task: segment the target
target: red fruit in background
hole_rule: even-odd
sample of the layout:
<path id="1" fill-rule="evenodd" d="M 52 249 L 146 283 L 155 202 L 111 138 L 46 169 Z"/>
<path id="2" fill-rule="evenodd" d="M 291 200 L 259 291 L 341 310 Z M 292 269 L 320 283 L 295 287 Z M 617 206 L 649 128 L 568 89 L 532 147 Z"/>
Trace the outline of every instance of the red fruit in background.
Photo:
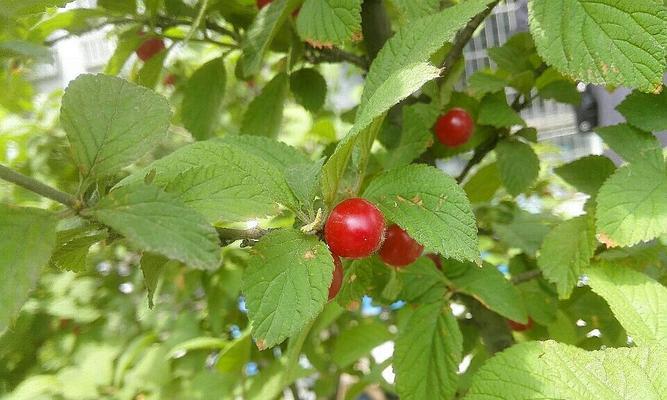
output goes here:
<path id="1" fill-rule="evenodd" d="M 379 251 L 380 258 L 386 263 L 393 266 L 398 267 L 406 266 L 414 262 L 423 252 L 423 246 L 409 236 L 407 232 L 394 223 L 386 229 L 385 238 L 382 246 Z"/>
<path id="2" fill-rule="evenodd" d="M 166 48 L 162 39 L 154 37 L 147 39 L 137 48 L 136 53 L 139 59 L 146 61 L 153 57 L 153 56 Z"/>
<path id="3" fill-rule="evenodd" d="M 467 142 L 472 134 L 474 129 L 474 122 L 470 115 L 466 110 L 459 108 L 453 108 L 445 114 L 439 117 L 434 127 L 434 130 L 440 142 L 444 145 L 450 147 L 455 147 L 463 144 Z"/>
<path id="4" fill-rule="evenodd" d="M 342 263 L 339 257 L 332 253 L 333 258 L 335 267 L 333 273 L 333 277 L 329 288 L 328 295 L 328 300 L 330 301 L 337 295 L 341 288 L 344 274 L 343 271 Z"/>
<path id="5" fill-rule="evenodd" d="M 508 320 L 508 324 L 513 331 L 521 332 L 526 331 L 532 328 L 533 324 L 533 320 L 529 317 L 528 321 L 526 324 L 522 324 L 518 322 L 510 320 Z"/>
<path id="6" fill-rule="evenodd" d="M 163 80 L 163 85 L 168 86 L 173 86 L 175 83 L 176 79 L 175 75 L 171 74 L 166 74 Z"/>
<path id="7" fill-rule="evenodd" d="M 371 203 L 361 198 L 352 198 L 339 203 L 332 211 L 325 224 L 324 231 L 325 239 L 332 253 L 340 257 L 361 258 L 368 256 L 376 251 L 382 243 L 385 227 L 384 215 Z"/>
<path id="8" fill-rule="evenodd" d="M 271 3 L 274 0 L 256 0 L 256 2 L 257 8 L 261 10 L 264 7 Z"/>
<path id="9" fill-rule="evenodd" d="M 426 257 L 430 258 L 434 263 L 436 267 L 440 270 L 442 270 L 442 263 L 441 259 L 439 255 L 434 253 L 428 253 L 430 254 L 426 254 Z"/>

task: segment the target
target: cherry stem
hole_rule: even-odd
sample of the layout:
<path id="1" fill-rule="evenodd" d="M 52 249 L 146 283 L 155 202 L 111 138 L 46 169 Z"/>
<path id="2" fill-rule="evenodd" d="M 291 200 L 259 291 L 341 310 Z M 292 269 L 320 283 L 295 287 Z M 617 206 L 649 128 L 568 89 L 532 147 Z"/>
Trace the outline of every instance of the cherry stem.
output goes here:
<path id="1" fill-rule="evenodd" d="M 77 210 L 81 208 L 81 204 L 79 200 L 71 194 L 63 192 L 34 179 L 28 176 L 22 174 L 0 164 L 0 179 L 13 183 L 32 192 L 60 203 L 72 209 Z"/>

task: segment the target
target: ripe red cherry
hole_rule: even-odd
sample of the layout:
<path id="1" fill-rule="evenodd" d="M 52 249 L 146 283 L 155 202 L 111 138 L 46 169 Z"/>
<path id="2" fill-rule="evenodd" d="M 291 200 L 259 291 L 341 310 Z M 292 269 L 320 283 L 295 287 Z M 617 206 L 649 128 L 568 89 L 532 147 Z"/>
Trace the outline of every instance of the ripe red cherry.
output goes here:
<path id="1" fill-rule="evenodd" d="M 153 56 L 166 48 L 162 39 L 154 37 L 146 39 L 136 50 L 136 53 L 139 59 L 146 61 L 153 57 Z"/>
<path id="2" fill-rule="evenodd" d="M 521 332 L 526 331 L 532 328 L 533 324 L 533 320 L 529 317 L 528 321 L 526 324 L 522 324 L 518 322 L 510 320 L 508 320 L 508 324 L 512 330 L 519 332 Z"/>
<path id="3" fill-rule="evenodd" d="M 325 239 L 332 253 L 340 257 L 361 258 L 368 256 L 376 251 L 382 243 L 385 226 L 384 216 L 372 203 L 360 198 L 352 198 L 339 203 L 332 211 L 325 224 L 324 231 Z"/>
<path id="4" fill-rule="evenodd" d="M 337 295 L 341 288 L 343 279 L 343 270 L 342 263 L 339 257 L 333 254 L 332 255 L 335 267 L 333 272 L 333 276 L 328 292 L 328 300 L 330 301 Z"/>
<path id="5" fill-rule="evenodd" d="M 436 267 L 440 270 L 442 270 L 442 263 L 441 259 L 439 255 L 434 253 L 430 253 L 426 254 L 426 257 L 430 258 L 434 263 Z"/>
<path id="6" fill-rule="evenodd" d="M 257 8 L 261 10 L 264 7 L 271 3 L 274 0 L 256 0 L 256 4 Z"/>
<path id="7" fill-rule="evenodd" d="M 423 246 L 409 236 L 407 232 L 402 229 L 397 225 L 393 224 L 387 228 L 385 235 L 385 239 L 383 244 L 379 251 L 380 258 L 386 263 L 393 266 L 398 267 L 406 266 L 412 263 L 422 254 Z"/>
<path id="8" fill-rule="evenodd" d="M 467 142 L 472 134 L 474 129 L 474 122 L 469 114 L 466 110 L 459 108 L 453 108 L 445 114 L 439 117 L 434 128 L 436 135 L 442 144 L 449 147 L 455 147 L 463 144 Z"/>

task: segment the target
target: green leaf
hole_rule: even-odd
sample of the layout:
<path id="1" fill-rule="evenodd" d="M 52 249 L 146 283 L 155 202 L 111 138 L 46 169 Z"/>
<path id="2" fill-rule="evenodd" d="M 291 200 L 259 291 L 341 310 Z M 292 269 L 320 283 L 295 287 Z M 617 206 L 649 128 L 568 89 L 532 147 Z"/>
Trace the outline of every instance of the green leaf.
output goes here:
<path id="1" fill-rule="evenodd" d="M 58 232 L 57 239 L 58 245 L 52 255 L 50 261 L 51 265 L 61 270 L 66 270 L 76 272 L 81 272 L 86 270 L 86 262 L 90 247 L 94 244 L 106 238 L 106 232 L 85 232 L 81 234 L 65 231 L 63 232 Z"/>
<path id="2" fill-rule="evenodd" d="M 584 157 L 563 165 L 554 169 L 554 172 L 579 191 L 592 195 L 595 195 L 603 184 L 615 171 L 616 167 L 610 159 L 604 156 L 592 155 Z"/>
<path id="3" fill-rule="evenodd" d="M 47 8 L 58 7 L 64 7 L 64 6 L 74 0 L 28 0 L 24 1 L 6 0 L 0 0 L 0 15 L 4 15 L 8 17 L 19 17 L 34 14 L 43 13 Z"/>
<path id="4" fill-rule="evenodd" d="M 132 27 L 117 36 L 117 44 L 115 50 L 104 69 L 104 73 L 110 75 L 116 75 L 120 73 L 128 59 L 140 45 L 143 42 L 144 38 L 138 34 L 138 28 Z"/>
<path id="5" fill-rule="evenodd" d="M 543 239 L 549 231 L 548 221 L 544 219 L 544 215 L 532 214 L 522 210 L 516 212 L 512 219 L 509 223 L 494 223 L 493 228 L 499 238 L 509 246 L 513 248 L 518 248 L 530 255 L 534 255 L 540 247 Z"/>
<path id="6" fill-rule="evenodd" d="M 365 191 L 364 196 L 376 203 L 387 219 L 396 223 L 404 229 L 417 241 L 429 249 L 450 258 L 479 262 L 479 254 L 476 223 L 469 202 L 460 186 L 452 178 L 436 168 L 415 164 L 386 172 L 374 178 Z"/>
<path id="7" fill-rule="evenodd" d="M 313 236 L 307 236 L 296 230 L 285 229 L 271 232 L 265 236 L 254 246 L 243 279 L 243 290 L 254 337 L 260 350 L 272 347 L 298 333 L 320 313 L 327 301 L 329 287 L 332 277 L 334 266 L 332 256 L 325 244 Z"/>
<path id="8" fill-rule="evenodd" d="M 641 242 L 652 240 L 667 231 L 667 177 L 664 166 L 661 172 L 645 162 L 635 164 L 630 164 L 620 168 L 604 183 L 597 196 L 596 219 L 596 226 L 599 240 L 609 247 L 622 246 L 631 246 Z"/>
<path id="9" fill-rule="evenodd" d="M 282 121 L 284 104 L 289 87 L 289 80 L 287 74 L 281 73 L 277 75 L 263 88 L 261 93 L 251 101 L 243 117 L 241 128 L 241 134 L 274 137 L 279 133 Z"/>
<path id="10" fill-rule="evenodd" d="M 334 44 L 343 44 L 361 33 L 361 0 L 305 0 L 300 10 L 297 20 L 296 28 L 299 35 L 303 40 L 316 46 L 326 46 Z"/>
<path id="11" fill-rule="evenodd" d="M 535 45 L 530 34 L 526 32 L 519 32 L 508 39 L 502 46 L 488 49 L 488 54 L 492 61 L 496 63 L 500 69 L 504 70 L 513 74 L 517 75 L 527 71 L 533 71 L 539 65 L 535 65 L 532 59 L 536 52 Z"/>
<path id="12" fill-rule="evenodd" d="M 222 138 L 217 140 L 221 143 L 229 144 L 255 156 L 256 156 L 269 163 L 275 168 L 281 171 L 285 171 L 292 166 L 311 162 L 310 158 L 303 152 L 296 148 L 279 141 L 265 137 L 244 135 L 227 135 Z"/>
<path id="13" fill-rule="evenodd" d="M 383 301 L 382 294 L 383 290 L 391 278 L 391 270 L 377 257 L 370 257 L 360 260 L 355 260 L 348 266 L 344 270 L 343 286 L 335 299 L 340 305 L 349 309 L 358 309 L 362 298 L 365 294 L 371 297 L 376 301 Z"/>
<path id="14" fill-rule="evenodd" d="M 42 269 L 48 262 L 56 242 L 56 220 L 52 214 L 40 209 L 15 207 L 0 203 L 0 277 L 0 330 L 0 334 L 7 328 L 27 298 L 30 291 L 36 283 Z"/>
<path id="15" fill-rule="evenodd" d="M 394 337 L 388 330 L 386 325 L 376 320 L 370 320 L 362 321 L 357 325 L 344 329 L 336 339 L 332 349 L 331 358 L 336 365 L 340 368 L 345 368 L 355 362 L 359 359 L 369 354 L 371 350 L 385 342 L 390 340 Z"/>
<path id="16" fill-rule="evenodd" d="M 163 50 L 144 62 L 142 66 L 139 70 L 136 77 L 136 83 L 150 89 L 154 89 L 158 82 L 162 71 L 164 62 L 168 54 L 168 50 Z"/>
<path id="17" fill-rule="evenodd" d="M 619 399 L 656 400 L 664 398 L 667 382 L 667 353 L 664 349 L 656 347 L 613 348 L 597 351 L 586 351 L 573 346 L 562 344 L 552 341 L 529 342 L 516 345 L 492 358 L 484 364 L 473 379 L 473 383 L 465 400 L 484 400 L 492 398 L 531 399 L 583 399 L 600 400 Z"/>
<path id="18" fill-rule="evenodd" d="M 240 60 L 242 75 L 246 78 L 256 75 L 261 70 L 263 58 L 271 43 L 286 19 L 292 11 L 292 6 L 297 2 L 294 0 L 276 0 L 271 2 L 260 10 L 255 19 L 247 30 L 245 40 L 242 46 L 243 53 Z"/>
<path id="19" fill-rule="evenodd" d="M 627 124 L 621 124 L 617 125 L 602 127 L 596 129 L 596 133 L 601 136 L 608 146 L 627 161 L 631 163 L 641 163 L 650 165 L 657 170 L 661 171 L 665 169 L 665 163 L 661 144 L 653 134 L 642 131 Z"/>
<path id="20" fill-rule="evenodd" d="M 38 61 L 50 63 L 53 62 L 53 56 L 49 48 L 32 42 L 20 40 L 7 40 L 0 43 L 0 58 L 25 57 L 31 58 Z"/>
<path id="21" fill-rule="evenodd" d="M 426 61 L 446 43 L 452 40 L 457 32 L 473 17 L 483 11 L 490 2 L 489 0 L 470 0 L 447 8 L 440 12 L 415 20 L 412 24 L 402 27 L 384 45 L 373 62 L 368 73 L 361 101 L 362 105 L 368 103 L 378 89 L 396 72 L 407 67 L 412 64 Z"/>
<path id="22" fill-rule="evenodd" d="M 408 0 L 393 0 L 392 3 L 397 9 L 403 20 L 403 25 L 412 24 L 414 20 L 431 15 L 441 10 L 440 0 L 424 0 L 420 1 Z"/>
<path id="23" fill-rule="evenodd" d="M 411 304 L 422 304 L 440 302 L 445 297 L 447 290 L 447 284 L 442 273 L 436 267 L 433 261 L 429 258 L 425 257 L 421 257 L 407 267 L 401 269 L 399 275 L 402 285 L 401 291 L 399 298 Z"/>
<path id="24" fill-rule="evenodd" d="M 439 69 L 425 62 L 408 65 L 392 73 L 377 89 L 371 98 L 364 102 L 358 111 L 356 121 L 350 132 L 339 143 L 334 153 L 327 161 L 323 169 L 322 182 L 322 187 L 325 203 L 331 205 L 337 194 L 340 181 L 345 172 L 349 158 L 356 144 L 360 147 L 361 157 L 367 159 L 373 142 L 381 125 L 384 114 L 393 106 L 416 91 L 425 83 L 439 76 Z M 357 172 L 357 176 L 362 176 L 365 172 L 365 164 Z"/>
<path id="25" fill-rule="evenodd" d="M 200 212 L 210 221 L 243 221 L 249 218 L 261 218 L 279 213 L 280 204 L 290 206 L 295 202 L 283 174 L 273 163 L 278 163 L 279 155 L 270 162 L 258 157 L 265 151 L 291 148 L 276 142 L 263 150 L 257 149 L 253 154 L 244 150 L 255 142 L 202 141 L 183 147 L 165 157 L 154 162 L 147 167 L 122 181 L 119 186 L 142 181 L 147 174 L 154 174 L 152 184 L 166 189 L 190 207 Z"/>
<path id="26" fill-rule="evenodd" d="M 216 58 L 204 64 L 196 70 L 187 82 L 183 96 L 181 116 L 184 125 L 196 139 L 203 140 L 214 136 L 220 117 L 221 108 L 226 86 L 226 72 L 223 58 Z"/>
<path id="27" fill-rule="evenodd" d="M 494 266 L 486 263 L 481 268 L 470 263 L 460 263 L 449 260 L 443 265 L 443 270 L 457 291 L 467 294 L 475 298 L 486 307 L 511 320 L 527 324 L 528 318 L 526 308 L 520 293 L 508 279 Z"/>
<path id="28" fill-rule="evenodd" d="M 220 260 L 219 242 L 215 229 L 199 214 L 186 206 L 172 195 L 164 192 L 155 186 L 138 183 L 113 190 L 97 204 L 86 212 L 127 238 L 140 249 L 156 253 L 182 262 L 194 268 L 214 269 L 218 267 Z"/>
<path id="29" fill-rule="evenodd" d="M 589 216 L 580 216 L 561 223 L 549 232 L 544 239 L 537 261 L 539 267 L 542 271 L 545 278 L 556 285 L 560 299 L 565 299 L 569 298 L 584 268 L 588 266 L 595 252 L 597 242 L 595 238 L 595 230 L 593 218 Z"/>
<path id="30" fill-rule="evenodd" d="M 285 173 L 285 177 L 288 184 L 293 193 L 300 204 L 312 211 L 312 207 L 319 190 L 319 182 L 321 174 L 321 169 L 324 161 L 322 158 L 319 162 L 300 164 L 295 165 L 287 169 Z"/>
<path id="31" fill-rule="evenodd" d="M 142 272 L 147 293 L 148 305 L 151 310 L 154 306 L 154 297 L 160 277 L 162 276 L 165 266 L 170 261 L 162 255 L 146 252 L 141 257 L 140 265 Z"/>
<path id="32" fill-rule="evenodd" d="M 491 163 L 481 168 L 468 180 L 464 186 L 464 190 L 469 199 L 472 204 L 487 202 L 491 200 L 501 185 L 501 179 L 497 164 L 498 163 Z"/>
<path id="33" fill-rule="evenodd" d="M 490 70 L 478 70 L 468 79 L 468 88 L 478 99 L 489 93 L 494 93 L 503 91 L 508 84 L 507 80 Z"/>
<path id="34" fill-rule="evenodd" d="M 60 30 L 65 30 L 70 33 L 76 35 L 83 34 L 102 24 L 108 15 L 104 10 L 87 8 L 75 8 L 52 14 L 47 17 L 42 19 L 30 28 L 28 39 L 34 42 L 41 43 L 45 41 L 54 33 Z M 133 30 L 136 37 L 138 28 Z"/>
<path id="35" fill-rule="evenodd" d="M 558 299 L 556 295 L 549 290 L 545 290 L 542 283 L 537 280 L 526 281 L 515 286 L 521 294 L 529 316 L 537 323 L 546 326 L 552 323 L 556 318 L 558 307 Z"/>
<path id="36" fill-rule="evenodd" d="M 119 169 L 133 162 L 151 150 L 166 134 L 169 123 L 170 109 L 166 99 L 152 91 L 132 84 L 124 80 L 110 76 L 84 74 L 72 81 L 67 88 L 63 97 L 60 118 L 72 148 L 73 155 L 83 177 L 98 177 L 118 173 Z"/>
<path id="37" fill-rule="evenodd" d="M 667 288 L 642 273 L 611 263 L 602 263 L 601 266 L 593 267 L 586 270 L 590 286 L 594 292 L 606 300 L 615 316 L 635 343 L 640 346 L 655 344 L 667 345 L 667 318 L 664 306 L 667 302 Z"/>
<path id="38" fill-rule="evenodd" d="M 452 398 L 456 391 L 458 376 L 458 366 L 461 360 L 463 341 L 456 319 L 452 316 L 448 306 L 442 302 L 420 306 L 411 314 L 403 329 L 399 331 L 395 346 L 393 366 L 396 377 L 396 389 L 401 399 L 407 400 L 418 399 L 447 399 Z"/>
<path id="39" fill-rule="evenodd" d="M 509 106 L 507 102 L 506 96 L 504 91 L 487 95 L 483 98 L 480 104 L 478 113 L 477 122 L 482 125 L 489 125 L 498 128 L 509 128 L 516 125 L 520 125 L 525 126 L 525 123 L 518 113 Z"/>
<path id="40" fill-rule="evenodd" d="M 439 114 L 439 111 L 435 104 L 417 104 L 403 107 L 403 119 L 402 130 L 399 142 L 397 146 L 389 151 L 383 161 L 385 169 L 390 169 L 409 164 L 425 152 L 427 148 L 433 144 L 433 135 L 432 128 Z"/>
<path id="41" fill-rule="evenodd" d="M 550 83 L 538 89 L 539 96 L 545 99 L 552 99 L 564 103 L 576 105 L 581 103 L 581 93 L 577 90 L 576 86 L 573 82 L 564 80 L 558 80 Z"/>
<path id="42" fill-rule="evenodd" d="M 623 102 L 617 106 L 617 110 L 626 118 L 627 122 L 639 128 L 650 132 L 667 130 L 667 113 L 664 112 L 667 107 L 667 92 L 663 90 L 660 94 L 657 95 L 634 92 L 627 96 Z"/>
<path id="43" fill-rule="evenodd" d="M 659 92 L 662 87 L 663 74 L 667 65 L 665 57 L 665 47 L 667 35 L 667 12 L 662 4 L 654 0 L 640 0 L 620 2 L 602 2 L 595 0 L 535 0 L 529 4 L 530 26 L 539 53 L 545 61 L 570 78 L 596 84 L 612 86 L 627 86 L 639 89 L 644 92 Z"/>
<path id="44" fill-rule="evenodd" d="M 504 186 L 511 195 L 516 196 L 527 190 L 533 185 L 539 174 L 540 167 L 538 158 L 530 145 L 516 140 L 503 140 L 498 145 L 496 149 L 497 163 L 500 176 Z"/>
<path id="45" fill-rule="evenodd" d="M 289 86 L 297 102 L 303 106 L 307 110 L 313 113 L 319 111 L 324 104 L 327 90 L 327 85 L 325 79 L 316 69 L 310 68 L 303 68 L 290 75 Z"/>

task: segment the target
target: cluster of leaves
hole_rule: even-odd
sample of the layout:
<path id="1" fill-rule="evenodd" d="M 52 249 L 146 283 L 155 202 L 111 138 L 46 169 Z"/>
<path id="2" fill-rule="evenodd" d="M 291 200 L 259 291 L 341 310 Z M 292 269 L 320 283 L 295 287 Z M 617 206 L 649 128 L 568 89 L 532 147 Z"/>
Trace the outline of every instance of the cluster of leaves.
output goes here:
<path id="1" fill-rule="evenodd" d="M 31 89 L 18 66 L 49 54 L 44 46 L 59 29 L 75 35 L 113 24 L 119 43 L 103 74 L 84 74 L 70 82 L 62 98 L 55 139 L 70 165 L 57 176 L 47 168 L 47 180 L 74 194 L 46 192 L 30 178 L 17 180 L 4 166 L 0 176 L 68 206 L 27 207 L 12 193 L 0 211 L 0 325 L 4 382 L 17 398 L 38 394 L 87 399 L 103 395 L 131 398 L 143 393 L 204 398 L 212 393 L 261 399 L 275 398 L 296 381 L 318 372 L 317 395 L 332 397 L 343 373 L 357 377 L 348 399 L 376 382 L 403 398 L 609 398 L 613 397 L 658 398 L 665 395 L 667 320 L 659 305 L 666 303 L 667 169 L 664 150 L 653 132 L 667 129 L 667 96 L 661 91 L 667 45 L 667 10 L 659 1 L 534 0 L 530 4 L 530 33 L 519 34 L 489 53 L 495 68 L 475 72 L 462 90 L 454 89 L 464 68 L 455 55 L 498 0 L 469 0 L 442 8 L 441 1 L 392 1 L 392 15 L 359 0 L 275 0 L 258 11 L 252 1 L 199 1 L 196 8 L 180 1 L 99 1 L 99 7 L 44 14 L 46 7 L 64 6 L 68 1 L 35 1 L 22 4 L 0 0 L 0 57 L 3 63 L 0 85 L 10 93 L 0 105 L 12 113 L 30 109 Z M 537 133 L 519 114 L 537 97 L 575 104 L 581 100 L 574 81 L 637 88 L 618 108 L 628 122 L 596 131 L 626 163 L 618 168 L 605 156 L 589 156 L 555 168 L 557 182 L 538 155 Z M 319 234 L 329 209 L 348 196 L 365 197 L 430 252 L 439 254 L 440 269 L 426 256 L 400 271 L 387 267 L 377 257 L 346 261 L 343 286 L 335 302 L 326 303 L 334 262 Z M 346 61 L 368 69 L 360 101 L 350 117 L 325 110 L 327 83 L 318 62 Z M 335 145 L 330 138 L 300 149 L 283 143 L 285 104 L 296 104 L 320 121 L 350 122 L 348 131 Z M 121 263 L 141 266 L 132 279 L 145 282 L 152 311 L 141 310 L 147 321 L 133 315 L 133 298 L 116 299 L 111 291 L 115 282 L 89 271 L 90 262 L 125 257 Z M 550 191 L 567 185 L 589 195 L 583 215 L 562 221 L 546 212 L 531 215 L 520 207 L 521 199 L 554 197 Z M 433 143 L 431 128 L 438 115 L 456 106 L 472 114 L 477 128 L 468 143 L 452 149 Z M 125 66 L 147 35 L 173 43 L 128 70 Z M 473 157 L 456 180 L 434 166 L 434 161 L 471 152 Z M 385 341 L 395 342 L 394 355 L 364 370 L 356 362 Z M 364 295 L 391 311 L 404 301 L 409 306 L 368 319 L 357 311 Z M 378 26 L 362 20 L 383 16 L 395 22 L 396 32 L 377 46 Z M 168 60 L 173 49 L 192 46 L 209 60 Z M 505 321 L 536 324 L 529 332 L 512 335 Z M 40 352 L 27 352 L 23 336 L 35 328 L 44 331 L 32 338 Z M 250 101 L 237 86 L 251 86 L 271 76 Z M 87 326 L 87 332 L 62 332 L 62 321 Z M 177 75 L 176 88 L 157 86 L 163 75 Z M 30 370 L 35 358 L 46 365 L 55 351 L 58 364 Z M 393 386 L 380 375 L 390 364 L 397 377 Z M 588 335 L 574 324 L 577 320 L 603 336 Z M 471 366 L 459 374 L 462 356 L 472 356 Z M 190 134 L 187 143 L 173 137 L 182 127 Z M 247 373 L 250 360 L 261 366 L 259 375 Z M 101 365 L 105 370 L 94 377 L 84 372 Z M 107 288 L 93 304 L 93 289 Z M 121 331 L 129 342 L 108 339 Z M 161 300 L 161 289 L 177 297 Z M 136 325 L 127 332 L 118 320 Z M 260 225 L 246 230 L 247 220 Z"/>

